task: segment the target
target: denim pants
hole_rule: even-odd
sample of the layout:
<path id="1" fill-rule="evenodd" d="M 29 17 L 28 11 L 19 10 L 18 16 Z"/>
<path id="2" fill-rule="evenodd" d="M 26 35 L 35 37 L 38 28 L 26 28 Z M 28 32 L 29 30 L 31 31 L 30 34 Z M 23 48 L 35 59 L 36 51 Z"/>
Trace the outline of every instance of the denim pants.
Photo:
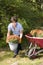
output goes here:
<path id="1" fill-rule="evenodd" d="M 13 51 L 16 55 L 17 53 L 18 43 L 13 43 L 9 42 L 9 46 L 11 51 Z"/>
<path id="2" fill-rule="evenodd" d="M 9 42 L 9 46 L 11 51 L 12 51 L 16 54 L 18 54 L 19 50 L 22 50 L 21 45 L 20 43 L 13 43 Z"/>

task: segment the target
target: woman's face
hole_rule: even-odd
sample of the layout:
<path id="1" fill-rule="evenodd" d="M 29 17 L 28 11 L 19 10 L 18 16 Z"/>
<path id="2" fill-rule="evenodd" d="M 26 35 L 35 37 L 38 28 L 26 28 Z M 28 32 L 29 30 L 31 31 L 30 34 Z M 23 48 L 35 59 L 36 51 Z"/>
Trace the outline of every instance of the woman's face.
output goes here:
<path id="1" fill-rule="evenodd" d="M 13 18 L 13 16 L 11 19 L 13 27 L 15 28 L 16 26 L 16 22 Z"/>

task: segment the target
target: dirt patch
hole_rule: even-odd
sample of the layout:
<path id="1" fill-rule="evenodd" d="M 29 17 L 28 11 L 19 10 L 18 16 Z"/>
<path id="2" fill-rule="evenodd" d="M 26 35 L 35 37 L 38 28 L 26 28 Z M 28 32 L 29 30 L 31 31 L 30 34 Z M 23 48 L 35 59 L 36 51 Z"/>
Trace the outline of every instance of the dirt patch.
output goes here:
<path id="1" fill-rule="evenodd" d="M 43 63 L 38 64 L 41 65 L 43 65 Z"/>

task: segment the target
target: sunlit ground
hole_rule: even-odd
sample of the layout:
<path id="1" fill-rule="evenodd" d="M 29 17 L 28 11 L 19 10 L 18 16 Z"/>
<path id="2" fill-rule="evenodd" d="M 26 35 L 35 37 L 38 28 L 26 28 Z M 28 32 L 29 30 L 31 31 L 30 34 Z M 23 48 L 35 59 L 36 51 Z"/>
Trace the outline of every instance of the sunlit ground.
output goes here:
<path id="1" fill-rule="evenodd" d="M 43 53 L 40 55 L 38 55 L 40 56 L 34 59 L 31 59 L 25 56 L 25 50 L 19 52 L 19 56 L 18 54 L 16 58 L 13 58 L 13 52 L 12 52 L 9 50 L 3 49 L 5 50 L 1 50 L 0 53 L 0 65 L 11 65 L 15 63 L 16 62 L 18 62 L 19 65 L 43 65 Z"/>

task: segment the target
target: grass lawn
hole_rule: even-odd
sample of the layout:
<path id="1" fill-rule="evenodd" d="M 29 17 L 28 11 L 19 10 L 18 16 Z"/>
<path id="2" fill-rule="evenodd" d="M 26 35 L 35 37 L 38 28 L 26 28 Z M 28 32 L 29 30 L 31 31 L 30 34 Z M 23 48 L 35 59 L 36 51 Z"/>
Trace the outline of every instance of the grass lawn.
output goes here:
<path id="1" fill-rule="evenodd" d="M 30 59 L 24 55 L 26 50 L 20 51 L 18 56 L 15 58 L 13 58 L 13 52 L 9 51 L 11 50 L 5 49 L 0 49 L 0 65 L 11 65 L 16 62 L 18 62 L 19 65 L 43 65 L 43 64 L 43 54 L 39 55 L 42 56 L 42 57 L 38 57 L 35 59 Z"/>

